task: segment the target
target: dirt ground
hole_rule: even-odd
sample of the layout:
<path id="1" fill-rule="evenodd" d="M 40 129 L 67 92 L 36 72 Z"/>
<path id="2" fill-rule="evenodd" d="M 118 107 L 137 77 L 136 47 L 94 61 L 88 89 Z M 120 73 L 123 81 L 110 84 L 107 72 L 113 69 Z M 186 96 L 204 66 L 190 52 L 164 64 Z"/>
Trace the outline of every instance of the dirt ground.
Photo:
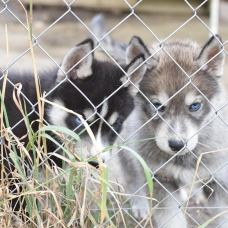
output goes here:
<path id="1" fill-rule="evenodd" d="M 38 69 L 48 68 L 55 64 L 54 62 L 60 63 L 67 51 L 72 47 L 78 43 L 89 37 L 89 32 L 86 27 L 90 25 L 91 19 L 98 13 L 80 9 L 72 8 L 72 12 L 67 13 L 67 8 L 39 7 L 35 7 L 33 14 L 33 33 L 36 38 L 36 42 L 34 47 L 36 64 Z M 4 8 L 4 4 L 0 2 L 0 67 L 4 69 L 8 62 L 14 68 L 19 69 L 32 69 L 32 64 L 29 49 L 28 33 L 20 22 L 26 23 L 24 10 L 17 1 L 10 1 L 8 8 Z M 180 12 L 175 14 L 155 13 L 138 13 L 137 15 L 153 32 L 159 39 L 168 37 L 188 20 L 192 15 L 190 11 L 187 13 Z M 136 35 L 141 37 L 148 46 L 155 41 L 155 38 L 141 22 L 133 15 L 132 15 L 112 32 L 111 35 L 118 40 L 129 42 L 132 36 Z M 195 17 L 171 36 L 171 39 L 192 39 L 198 42 L 202 45 L 208 41 L 209 33 L 207 29 L 197 17 Z M 105 14 L 108 31 L 114 27 L 128 15 L 127 13 L 115 14 L 109 12 Z M 228 41 L 228 26 L 226 22 L 221 21 L 219 25 L 219 34 L 224 41 Z M 228 58 L 226 58 L 224 77 L 224 81 L 228 87 Z M 209 24 L 209 19 L 207 15 L 198 15 L 203 22 L 207 25 Z M 7 61 L 6 40 L 8 40 L 9 48 L 9 57 Z M 73 14 L 77 15 L 84 24 L 81 23 Z M 228 42 L 225 46 L 226 51 L 228 51 Z M 58 20 L 62 15 L 63 17 Z"/>

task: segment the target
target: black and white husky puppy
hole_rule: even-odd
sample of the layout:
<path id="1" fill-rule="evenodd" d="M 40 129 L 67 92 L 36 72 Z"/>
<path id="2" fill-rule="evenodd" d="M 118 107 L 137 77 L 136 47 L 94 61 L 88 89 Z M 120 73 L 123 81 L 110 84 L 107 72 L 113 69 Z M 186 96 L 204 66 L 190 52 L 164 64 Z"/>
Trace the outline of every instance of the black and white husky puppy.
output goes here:
<path id="1" fill-rule="evenodd" d="M 190 220 L 191 224 L 198 225 L 206 221 L 199 215 L 190 215 L 188 209 L 185 217 L 183 213 L 185 209 L 187 199 L 182 196 L 180 188 L 186 186 L 190 188 L 197 168 L 197 178 L 199 185 L 195 185 L 194 192 L 204 187 L 207 196 L 213 188 L 213 193 L 209 198 L 206 206 L 211 218 L 226 210 L 228 203 L 227 197 L 228 189 L 228 122 L 226 105 L 228 100 L 227 95 L 222 83 L 223 67 L 225 57 L 222 42 L 219 36 L 212 36 L 202 48 L 196 43 L 190 40 L 180 41 L 165 41 L 162 45 L 156 44 L 148 48 L 139 37 L 133 37 L 126 56 L 139 53 L 144 53 L 148 67 L 144 77 L 141 82 L 135 109 L 124 124 L 122 137 L 129 141 L 137 141 L 142 139 L 155 138 L 151 140 L 128 145 L 143 157 L 150 169 L 153 176 L 154 184 L 153 198 L 158 201 L 157 207 L 155 201 L 152 216 L 155 227 L 174 228 L 185 228 L 189 226 L 186 217 Z M 137 160 L 126 151 L 120 151 L 116 164 L 113 160 L 115 173 L 117 173 L 117 164 L 121 164 L 121 169 L 125 176 L 123 183 L 127 192 L 143 196 L 148 196 L 147 189 L 142 187 L 146 183 L 141 166 Z M 150 208 L 147 199 L 134 197 L 132 210 L 135 216 L 141 218 L 148 215 Z M 116 46 L 118 46 L 118 42 L 113 41 L 109 36 L 104 39 L 104 48 L 110 51 L 111 55 L 120 62 L 119 54 L 115 55 Z M 211 227 L 228 228 L 228 213 L 223 213 L 211 223 Z M 118 50 L 123 50 L 124 45 L 121 45 Z M 94 22 L 101 20 L 101 15 Z M 198 158 L 201 161 L 197 167 Z M 202 152 L 210 152 L 205 154 Z"/>
<path id="2" fill-rule="evenodd" d="M 144 59 L 144 55 L 140 54 L 130 59 L 130 63 L 124 66 L 123 71 L 114 63 L 96 60 L 93 53 L 94 45 L 92 39 L 88 39 L 72 48 L 66 55 L 63 60 L 60 68 L 57 67 L 50 71 L 39 72 L 40 88 L 40 94 L 47 93 L 46 99 L 60 106 L 81 114 L 88 124 L 92 123 L 91 129 L 96 139 L 99 152 L 95 147 L 86 131 L 80 135 L 81 142 L 74 142 L 74 153 L 82 151 L 83 155 L 77 154 L 86 160 L 100 152 L 106 147 L 113 144 L 121 130 L 124 121 L 132 111 L 134 107 L 133 99 L 137 92 L 137 88 L 145 72 L 146 67 L 143 63 Z M 27 130 L 24 117 L 15 104 L 13 97 L 14 84 L 21 83 L 22 87 L 20 98 L 23 107 L 34 132 L 38 131 L 38 123 L 35 121 L 39 119 L 37 104 L 37 97 L 33 74 L 27 72 L 9 71 L 6 86 L 6 92 L 4 101 L 10 127 L 14 135 L 19 138 L 21 143 L 27 144 L 28 140 L 26 136 Z M 44 111 L 44 119 L 48 124 L 65 127 L 78 133 L 84 129 L 82 122 L 78 117 L 56 106 L 49 104 L 45 104 Z M 9 147 L 3 152 L 5 157 L 1 158 L 4 165 L 4 169 L 6 173 L 11 173 L 14 169 L 8 153 L 12 151 Z M 54 152 L 59 153 L 57 146 L 53 142 L 47 141 L 47 153 Z M 62 161 L 58 157 L 52 156 L 50 160 L 61 167 Z M 1 89 L 3 84 L 3 75 L 1 78 Z M 7 140 L 4 148 L 8 146 Z M 56 139 L 61 142 L 60 138 Z M 142 66 L 138 67 L 141 63 Z"/>

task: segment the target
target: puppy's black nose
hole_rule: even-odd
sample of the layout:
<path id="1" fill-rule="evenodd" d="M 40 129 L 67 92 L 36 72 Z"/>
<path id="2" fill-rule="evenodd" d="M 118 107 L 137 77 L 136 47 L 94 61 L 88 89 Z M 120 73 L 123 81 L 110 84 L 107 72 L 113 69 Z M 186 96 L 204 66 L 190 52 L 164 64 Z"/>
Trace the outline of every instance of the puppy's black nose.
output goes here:
<path id="1" fill-rule="evenodd" d="M 182 140 L 174 139 L 172 139 L 168 141 L 169 145 L 169 147 L 170 147 L 172 151 L 177 151 L 181 150 L 184 146 L 184 144 Z"/>
<path id="2" fill-rule="evenodd" d="M 94 161 L 87 162 L 89 163 L 89 164 L 96 168 L 99 168 L 99 166 L 98 162 Z"/>

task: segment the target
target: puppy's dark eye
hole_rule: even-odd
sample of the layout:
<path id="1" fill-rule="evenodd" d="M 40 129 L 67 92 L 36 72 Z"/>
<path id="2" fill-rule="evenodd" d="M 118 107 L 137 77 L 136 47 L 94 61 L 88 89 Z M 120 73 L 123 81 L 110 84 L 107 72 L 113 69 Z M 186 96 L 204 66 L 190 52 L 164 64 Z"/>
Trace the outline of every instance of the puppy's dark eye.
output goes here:
<path id="1" fill-rule="evenodd" d="M 201 103 L 199 102 L 194 102 L 196 103 L 191 104 L 189 108 L 189 109 L 191 112 L 195 112 L 199 110 L 201 106 Z"/>
<path id="2" fill-rule="evenodd" d="M 112 128 L 117 129 L 119 128 L 120 124 L 118 123 L 116 123 L 112 125 Z"/>
<path id="3" fill-rule="evenodd" d="M 159 110 L 157 111 L 163 112 L 165 107 L 164 106 L 163 107 L 161 103 L 157 102 L 153 102 L 154 107 L 157 109 Z M 161 106 L 162 106 L 162 107 L 161 108 Z"/>
<path id="4" fill-rule="evenodd" d="M 122 125 L 122 121 L 118 121 L 118 119 L 112 126 L 113 129 L 117 132 L 119 132 L 120 128 L 121 130 Z"/>
<path id="5" fill-rule="evenodd" d="M 82 124 L 82 120 L 81 122 L 80 118 L 76 117 L 75 119 L 75 123 L 78 125 Z"/>

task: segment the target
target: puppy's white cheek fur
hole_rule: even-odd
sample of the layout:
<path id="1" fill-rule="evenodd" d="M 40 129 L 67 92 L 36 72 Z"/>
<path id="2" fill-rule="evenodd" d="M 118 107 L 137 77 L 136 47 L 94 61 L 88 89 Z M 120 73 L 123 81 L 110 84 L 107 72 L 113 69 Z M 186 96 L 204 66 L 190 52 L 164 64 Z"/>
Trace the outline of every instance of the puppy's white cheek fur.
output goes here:
<path id="1" fill-rule="evenodd" d="M 197 145 L 198 141 L 198 135 L 195 135 L 195 136 L 191 138 L 191 139 L 187 141 L 187 149 L 190 150 L 194 150 Z"/>
<path id="2" fill-rule="evenodd" d="M 188 148 L 188 150 L 194 150 L 197 145 L 198 141 L 198 135 L 197 133 L 199 129 L 193 124 L 192 124 L 190 120 L 186 119 L 185 119 L 184 123 L 180 123 L 180 124 L 184 124 L 186 129 L 188 130 L 184 131 L 186 132 L 180 133 L 182 137 L 186 140 L 187 144 L 187 148 L 186 150 L 185 148 L 186 152 Z"/>
<path id="3" fill-rule="evenodd" d="M 66 122 L 65 124 L 66 117 L 67 119 L 68 114 L 67 112 L 60 108 L 57 108 L 59 107 L 53 105 L 53 106 L 50 107 L 47 113 L 51 123 L 53 125 L 65 127 L 67 127 Z M 64 103 L 60 100 L 59 99 L 55 99 L 54 101 L 53 99 L 53 103 L 54 103 L 62 107 L 65 107 Z"/>
<path id="4" fill-rule="evenodd" d="M 155 138 L 157 146 L 163 151 L 168 153 L 172 153 L 172 154 L 174 153 L 170 148 L 168 144 L 168 126 L 164 123 L 162 123 L 158 128 L 156 132 L 155 133 Z"/>

